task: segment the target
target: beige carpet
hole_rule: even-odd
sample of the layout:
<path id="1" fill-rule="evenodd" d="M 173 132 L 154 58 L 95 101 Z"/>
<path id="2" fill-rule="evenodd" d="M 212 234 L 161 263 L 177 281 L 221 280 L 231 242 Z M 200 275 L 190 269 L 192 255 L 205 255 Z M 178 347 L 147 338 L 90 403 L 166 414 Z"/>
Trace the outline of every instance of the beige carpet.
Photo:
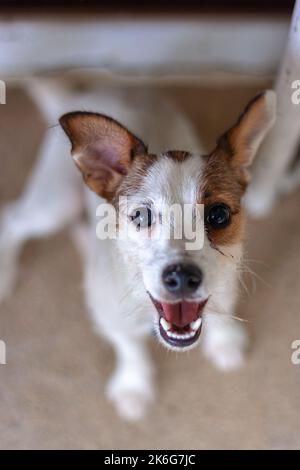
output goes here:
<path id="1" fill-rule="evenodd" d="M 104 398 L 104 384 L 114 366 L 111 348 L 93 334 L 81 293 L 81 268 L 77 254 L 65 232 L 46 240 L 28 242 L 22 256 L 20 281 L 15 293 L 0 309 L 0 338 L 7 343 L 7 365 L 0 365 L 0 447 L 12 449 L 49 448 L 117 449 L 148 448 L 158 449 L 263 448 L 300 448 L 300 367 L 291 363 L 291 342 L 300 338 L 300 192 L 282 201 L 269 219 L 249 224 L 248 264 L 257 274 L 255 290 L 250 277 L 246 280 L 249 292 L 242 295 L 238 315 L 248 319 L 252 345 L 247 364 L 241 372 L 224 375 L 216 371 L 196 351 L 185 355 L 169 354 L 152 340 L 151 347 L 157 363 L 158 398 L 156 407 L 148 419 L 136 425 L 128 425 L 120 421 Z M 42 119 L 27 97 L 20 91 L 9 91 L 6 106 L 1 106 L 0 147 L 0 201 L 8 200 L 19 195 L 33 162 L 44 128 Z M 256 93 L 256 88 L 238 88 L 219 90 L 199 88 L 174 89 L 170 92 L 195 121 L 208 144 L 212 144 L 216 135 L 226 127 L 250 97 Z"/>

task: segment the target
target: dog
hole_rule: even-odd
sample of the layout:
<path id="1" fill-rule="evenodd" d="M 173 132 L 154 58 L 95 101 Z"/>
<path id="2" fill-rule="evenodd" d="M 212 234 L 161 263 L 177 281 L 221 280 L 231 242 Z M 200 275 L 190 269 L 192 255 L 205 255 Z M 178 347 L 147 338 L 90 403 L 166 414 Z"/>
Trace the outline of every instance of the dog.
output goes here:
<path id="1" fill-rule="evenodd" d="M 146 347 L 146 339 L 153 331 L 162 345 L 175 351 L 186 351 L 200 344 L 205 355 L 220 369 L 231 370 L 241 366 L 248 343 L 243 325 L 235 319 L 235 306 L 238 296 L 240 268 L 242 263 L 245 216 L 242 201 L 249 179 L 249 168 L 259 146 L 275 119 L 276 98 L 273 90 L 266 91 L 253 99 L 233 126 L 218 139 L 212 152 L 205 152 L 191 123 L 166 97 L 153 91 L 112 89 L 102 91 L 80 92 L 36 81 L 30 91 L 51 125 L 59 118 L 60 126 L 49 129 L 41 148 L 36 167 L 21 198 L 2 210 L 0 244 L 0 297 L 4 299 L 12 290 L 16 281 L 18 256 L 24 242 L 30 238 L 46 236 L 68 226 L 84 260 L 84 284 L 86 301 L 96 330 L 113 346 L 117 359 L 116 368 L 107 386 L 108 397 L 114 404 L 120 416 L 129 420 L 137 420 L 145 415 L 155 396 L 153 366 Z M 157 233 L 165 210 L 172 204 L 204 207 L 202 249 L 187 250 L 185 237 L 144 236 Z M 118 219 L 118 237 L 99 240 L 96 234 L 97 208 L 104 204 L 115 209 Z M 126 210 L 118 201 L 126 197 Z M 88 215 L 87 221 L 81 217 L 84 209 Z M 71 144 L 71 159 L 68 140 Z"/>

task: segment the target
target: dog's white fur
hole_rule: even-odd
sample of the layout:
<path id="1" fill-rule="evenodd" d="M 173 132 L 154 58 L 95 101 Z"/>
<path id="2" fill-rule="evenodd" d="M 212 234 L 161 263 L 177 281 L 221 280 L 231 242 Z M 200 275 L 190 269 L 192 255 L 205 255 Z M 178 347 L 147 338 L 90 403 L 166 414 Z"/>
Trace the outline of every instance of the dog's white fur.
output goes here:
<path id="1" fill-rule="evenodd" d="M 169 300 L 161 285 L 160 277 L 163 266 L 176 261 L 183 253 L 182 240 L 159 240 L 151 242 L 139 238 L 136 231 L 127 241 L 105 240 L 99 241 L 96 236 L 96 208 L 100 201 L 98 197 L 83 186 L 82 179 L 69 154 L 69 144 L 61 129 L 56 127 L 48 130 L 38 157 L 38 161 L 24 193 L 20 199 L 4 208 L 1 223 L 0 246 L 0 300 L 11 292 L 16 280 L 18 254 L 24 242 L 29 238 L 45 236 L 69 225 L 83 255 L 85 270 L 85 292 L 87 304 L 97 331 L 113 344 L 117 357 L 117 365 L 107 389 L 109 399 L 113 401 L 120 415 L 125 418 L 134 420 L 143 417 L 154 396 L 152 364 L 145 346 L 145 339 L 157 321 L 157 314 L 146 292 L 150 291 L 154 297 Z M 35 82 L 31 90 L 32 94 L 51 126 L 61 114 L 76 109 L 94 110 L 114 117 L 150 145 L 150 151 L 154 153 L 169 149 L 181 149 L 193 152 L 195 156 L 180 164 L 162 156 L 151 168 L 140 189 L 130 200 L 130 204 L 138 206 L 146 197 L 153 200 L 159 211 L 166 203 L 196 203 L 197 186 L 201 180 L 201 166 L 198 155 L 204 152 L 189 121 L 170 103 L 156 94 L 113 90 L 101 92 L 77 93 L 49 82 Z M 220 368 L 225 370 L 234 369 L 242 364 L 247 340 L 242 324 L 233 319 L 238 287 L 238 269 L 243 247 L 237 244 L 224 248 L 232 257 L 232 261 L 227 261 L 214 250 L 205 237 L 204 248 L 193 255 L 193 261 L 200 266 L 205 276 L 199 297 L 210 296 L 204 315 L 201 342 L 205 354 Z M 81 221 L 81 213 L 84 207 L 88 209 L 90 221 L 86 227 Z"/>

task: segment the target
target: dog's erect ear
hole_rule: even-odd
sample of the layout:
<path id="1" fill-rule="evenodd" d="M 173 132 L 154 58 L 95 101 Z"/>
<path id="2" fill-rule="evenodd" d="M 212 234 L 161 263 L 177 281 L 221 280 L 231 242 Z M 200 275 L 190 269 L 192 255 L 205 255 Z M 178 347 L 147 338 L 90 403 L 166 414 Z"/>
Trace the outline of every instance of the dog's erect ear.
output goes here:
<path id="1" fill-rule="evenodd" d="M 251 164 L 260 145 L 266 134 L 275 122 L 276 112 L 276 95 L 274 91 L 268 90 L 254 98 L 248 105 L 234 126 L 227 131 L 218 141 L 217 148 L 221 148 L 225 152 L 229 163 L 233 166 L 247 179 L 247 167 Z"/>
<path id="2" fill-rule="evenodd" d="M 62 127 L 71 141 L 72 147 L 71 152 L 76 164 L 81 171 L 85 182 L 95 193 L 109 200 L 112 198 L 123 176 L 126 175 L 133 159 L 137 155 L 142 155 L 147 153 L 147 148 L 144 143 L 131 133 L 124 127 L 116 121 L 106 116 L 100 114 L 87 112 L 72 112 L 62 116 L 59 121 Z"/>

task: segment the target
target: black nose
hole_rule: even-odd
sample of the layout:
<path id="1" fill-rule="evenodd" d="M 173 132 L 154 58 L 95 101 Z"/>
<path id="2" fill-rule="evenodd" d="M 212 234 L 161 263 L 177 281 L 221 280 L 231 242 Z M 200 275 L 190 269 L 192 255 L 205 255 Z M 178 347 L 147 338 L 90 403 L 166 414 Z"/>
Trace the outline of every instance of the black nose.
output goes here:
<path id="1" fill-rule="evenodd" d="M 170 293 L 179 294 L 177 293 L 186 294 L 190 294 L 196 291 L 201 283 L 203 278 L 202 273 L 198 267 L 192 264 L 177 264 L 168 266 L 164 271 L 162 277 L 164 285 Z"/>

